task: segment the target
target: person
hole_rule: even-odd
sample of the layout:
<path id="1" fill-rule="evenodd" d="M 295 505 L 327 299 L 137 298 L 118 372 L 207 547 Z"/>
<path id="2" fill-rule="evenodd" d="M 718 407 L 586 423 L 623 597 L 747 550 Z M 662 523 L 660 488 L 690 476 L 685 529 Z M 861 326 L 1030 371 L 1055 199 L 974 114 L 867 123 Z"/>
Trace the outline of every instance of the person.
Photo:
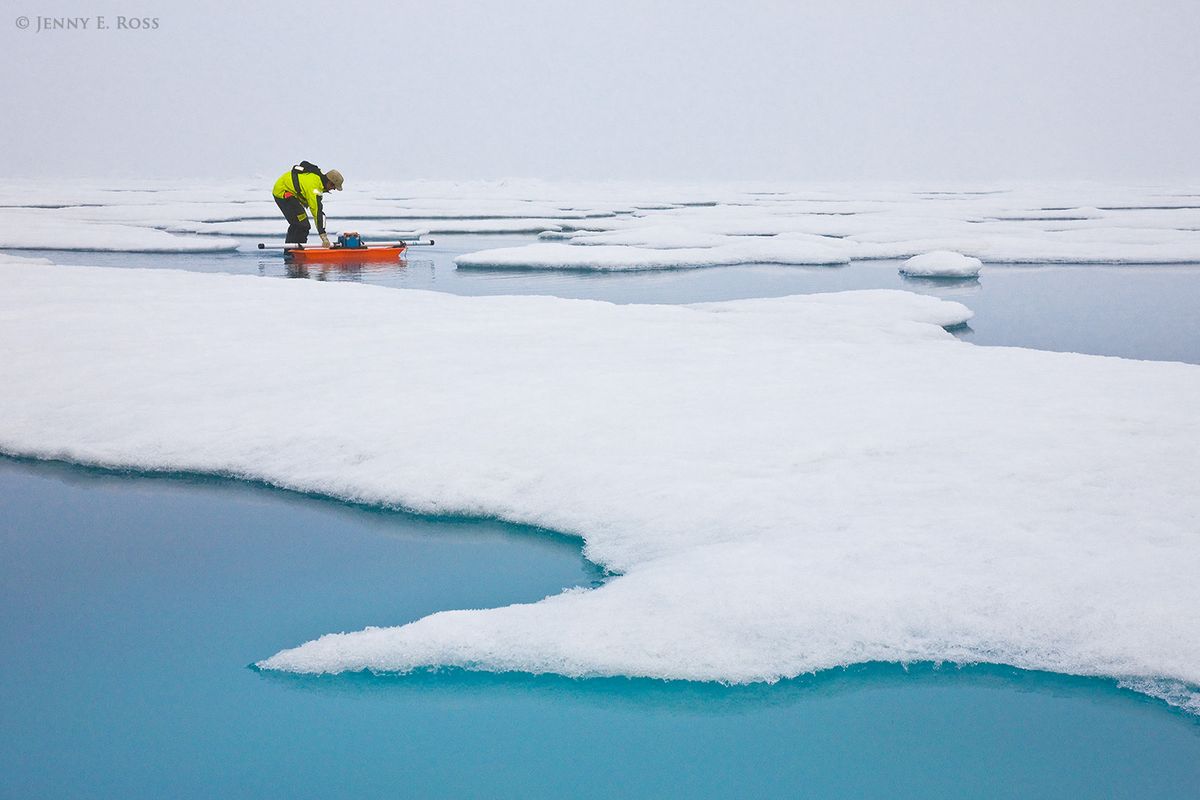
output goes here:
<path id="1" fill-rule="evenodd" d="M 310 213 L 324 247 L 329 247 L 330 243 L 325 227 L 325 218 L 322 206 L 322 193 L 334 190 L 342 191 L 344 179 L 339 171 L 333 169 L 323 172 L 315 165 L 307 161 L 302 161 L 283 174 L 274 184 L 272 194 L 280 210 L 289 222 L 286 243 L 303 244 L 307 242 L 310 230 L 308 217 Z"/>

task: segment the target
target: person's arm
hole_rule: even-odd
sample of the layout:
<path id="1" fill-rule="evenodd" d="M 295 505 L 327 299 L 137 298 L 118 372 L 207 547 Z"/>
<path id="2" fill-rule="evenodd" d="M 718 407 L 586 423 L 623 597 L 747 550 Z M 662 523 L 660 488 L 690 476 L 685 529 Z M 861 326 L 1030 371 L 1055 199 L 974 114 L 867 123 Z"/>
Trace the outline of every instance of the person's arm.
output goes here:
<path id="1" fill-rule="evenodd" d="M 318 234 L 324 246 L 329 248 L 330 242 L 325 229 L 325 217 L 323 212 L 322 195 L 319 190 L 315 192 L 315 209 L 316 215 L 315 219 Z"/>
<path id="2" fill-rule="evenodd" d="M 330 242 L 325 229 L 325 217 L 323 212 L 322 195 L 322 187 L 314 187 L 309 190 L 308 204 L 319 236 L 324 247 L 330 247 Z"/>

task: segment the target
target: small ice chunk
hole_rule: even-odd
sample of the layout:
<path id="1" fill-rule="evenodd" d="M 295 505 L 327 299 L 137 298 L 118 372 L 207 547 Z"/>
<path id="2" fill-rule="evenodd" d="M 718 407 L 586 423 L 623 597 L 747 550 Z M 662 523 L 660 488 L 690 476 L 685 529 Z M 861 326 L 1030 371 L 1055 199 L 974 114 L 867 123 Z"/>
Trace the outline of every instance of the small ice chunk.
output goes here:
<path id="1" fill-rule="evenodd" d="M 946 250 L 937 250 L 912 257 L 905 261 L 900 270 L 901 274 L 922 277 L 969 278 L 978 276 L 982 265 L 981 259 Z"/>

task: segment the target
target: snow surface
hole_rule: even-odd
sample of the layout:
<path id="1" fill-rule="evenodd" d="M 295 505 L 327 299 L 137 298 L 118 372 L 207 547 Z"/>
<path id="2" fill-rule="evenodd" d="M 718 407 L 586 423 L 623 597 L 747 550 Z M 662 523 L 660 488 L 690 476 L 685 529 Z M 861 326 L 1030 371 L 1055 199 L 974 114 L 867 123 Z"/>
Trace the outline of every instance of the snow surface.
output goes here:
<path id="1" fill-rule="evenodd" d="M 571 237 L 571 244 L 580 245 L 619 245 L 663 249 L 674 249 L 716 247 L 737 241 L 735 237 L 718 233 L 707 233 L 683 226 L 675 225 L 647 225 L 601 232 L 578 232 Z"/>
<path id="2" fill-rule="evenodd" d="M 561 230 L 561 225 L 555 221 L 535 219 L 502 220 L 462 220 L 370 219 L 362 219 L 339 217 L 336 221 L 337 231 L 356 231 L 367 237 L 381 239 L 415 231 L 425 234 L 481 234 L 536 233 Z M 272 219 L 217 222 L 186 222 L 174 224 L 171 229 L 199 233 L 262 237 L 279 237 L 282 217 Z"/>
<path id="3" fill-rule="evenodd" d="M 53 263 L 49 259 L 37 257 L 29 257 L 21 256 L 0 252 L 0 264 L 35 264 L 48 265 Z"/>
<path id="4" fill-rule="evenodd" d="M 154 228 L 131 225 L 91 222 L 62 215 L 52 210 L 4 209 L 0 216 L 0 247 L 7 249 L 31 249 L 148 252 L 223 252 L 237 249 L 236 241 L 225 238 L 175 235 Z"/>
<path id="5" fill-rule="evenodd" d="M 939 250 L 913 257 L 906 260 L 899 270 L 902 274 L 920 277 L 973 278 L 978 276 L 982 263 L 979 259 L 951 251 Z"/>
<path id="6" fill-rule="evenodd" d="M 436 513 L 493 516 L 579 535 L 587 556 L 618 574 L 598 590 L 572 589 L 536 603 L 439 613 L 396 627 L 332 634 L 266 658 L 259 667 L 310 673 L 435 667 L 762 682 L 862 661 L 984 661 L 1077 674 L 1110 676 L 1200 713 L 1200 493 L 1195 492 L 1200 367 L 969 345 L 942 330 L 970 317 L 964 306 L 906 292 L 871 291 L 685 306 L 636 306 L 543 297 L 467 297 L 365 286 L 175 272 L 3 264 L 0 320 L 0 451 L 116 467 L 221 473 L 351 500 Z"/>
<path id="7" fill-rule="evenodd" d="M 687 268 L 755 263 L 832 265 L 849 263 L 849 259 L 840 250 L 802 234 L 784 234 L 776 237 L 748 237 L 711 247 L 682 246 L 670 248 L 661 246 L 661 241 L 649 246 L 638 246 L 595 244 L 585 247 L 568 244 L 544 242 L 514 247 L 488 249 L 456 257 L 455 262 L 459 267 L 583 269 L 610 271 Z"/>

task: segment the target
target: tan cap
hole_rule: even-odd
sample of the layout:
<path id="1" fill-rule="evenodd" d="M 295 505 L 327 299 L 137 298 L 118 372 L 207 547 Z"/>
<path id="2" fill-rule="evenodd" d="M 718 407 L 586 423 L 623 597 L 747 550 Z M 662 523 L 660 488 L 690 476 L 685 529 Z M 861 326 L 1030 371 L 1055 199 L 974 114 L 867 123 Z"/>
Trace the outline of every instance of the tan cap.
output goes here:
<path id="1" fill-rule="evenodd" d="M 335 190 L 342 190 L 344 179 L 341 173 L 337 170 L 332 169 L 326 171 L 325 174 L 326 179 L 332 184 Z"/>

